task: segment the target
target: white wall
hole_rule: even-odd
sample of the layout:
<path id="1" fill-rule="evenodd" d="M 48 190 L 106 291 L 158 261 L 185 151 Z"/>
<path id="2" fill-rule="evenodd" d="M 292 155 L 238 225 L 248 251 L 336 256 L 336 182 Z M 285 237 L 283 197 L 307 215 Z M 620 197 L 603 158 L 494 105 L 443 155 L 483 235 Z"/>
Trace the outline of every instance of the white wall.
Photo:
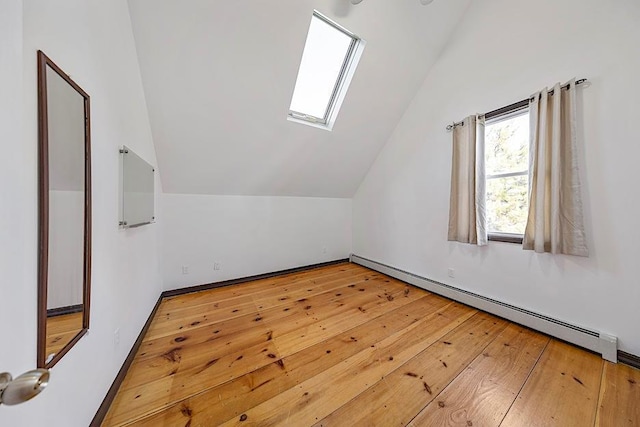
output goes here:
<path id="1" fill-rule="evenodd" d="M 158 158 L 167 192 L 187 194 L 330 197 L 351 198 L 379 150 L 386 141 L 470 0 L 440 0 L 425 8 L 418 0 L 368 0 L 356 6 L 345 0 L 227 0 L 129 0 L 130 10 Z M 286 120 L 312 13 L 315 8 L 365 40 L 367 44 L 332 131 L 328 132 Z"/>
<path id="2" fill-rule="evenodd" d="M 84 192 L 78 191 L 61 191 L 51 190 L 49 194 L 49 235 L 48 276 L 47 309 L 83 304 L 84 238 Z"/>
<path id="3" fill-rule="evenodd" d="M 265 197 L 162 194 L 163 262 L 164 288 L 168 289 L 203 284 L 275 271 L 345 258 L 349 256 L 351 248 L 351 200 L 295 197 Z M 182 266 L 188 266 L 188 274 L 182 274 Z M 220 263 L 220 270 L 214 270 L 214 263 Z"/>
<path id="4" fill-rule="evenodd" d="M 640 4 L 633 0 L 543 0 L 535 2 L 523 0 L 485 0 L 474 2 L 371 169 L 354 198 L 354 253 L 468 290 L 564 320 L 618 336 L 620 349 L 640 355 L 639 312 L 640 291 L 638 273 L 640 229 L 635 225 L 640 207 L 640 192 L 637 187 L 637 165 L 640 154 L 637 121 L 640 114 L 640 57 L 637 53 L 640 36 Z M 447 242 L 447 230 L 452 136 L 443 130 L 447 124 L 473 113 L 492 110 L 520 100 L 545 86 L 574 77 L 588 77 L 593 86 L 582 89 L 584 110 L 584 143 L 581 147 L 587 231 L 592 255 L 588 258 L 534 254 L 512 244 L 491 243 L 485 248 Z M 455 268 L 455 279 L 447 277 L 448 267 Z"/>
<path id="5" fill-rule="evenodd" d="M 73 190 L 84 191 L 85 177 L 84 159 L 85 155 L 85 123 L 84 118 L 85 106 L 84 97 L 79 93 L 51 68 L 47 66 L 46 71 L 48 128 L 47 128 L 49 144 L 48 150 L 49 162 L 49 189 L 68 191 Z"/>
<path id="6" fill-rule="evenodd" d="M 99 1 L 73 0 L 3 0 L 0 7 L 0 150 L 0 213 L 0 300 L 3 306 L 0 312 L 0 343 L 0 370 L 7 370 L 16 375 L 36 366 L 37 185 L 37 102 L 36 51 L 41 48 L 91 96 L 93 207 L 93 249 L 91 330 L 52 370 L 50 385 L 40 397 L 20 406 L 0 408 L 0 426 L 85 426 L 89 424 L 152 308 L 161 290 L 159 224 L 126 231 L 118 231 L 118 145 L 126 144 L 147 159 L 155 159 L 126 0 Z M 120 328 L 120 344 L 114 345 L 114 330 Z"/>
<path id="7" fill-rule="evenodd" d="M 26 227 L 35 222 L 35 193 L 31 190 L 35 184 L 35 177 L 28 177 L 35 167 L 31 161 L 25 162 L 32 149 L 24 144 L 22 138 L 22 56 L 22 0 L 3 0 L 0 5 L 0 193 L 0 326 L 0 372 L 9 370 L 16 374 L 35 367 L 36 335 L 36 324 L 35 309 L 36 305 L 35 242 L 35 227 Z M 16 422 L 4 424 L 9 416 L 4 407 L 0 409 L 0 425 L 20 425 Z M 33 262 L 25 262 L 27 254 L 33 257 Z"/>

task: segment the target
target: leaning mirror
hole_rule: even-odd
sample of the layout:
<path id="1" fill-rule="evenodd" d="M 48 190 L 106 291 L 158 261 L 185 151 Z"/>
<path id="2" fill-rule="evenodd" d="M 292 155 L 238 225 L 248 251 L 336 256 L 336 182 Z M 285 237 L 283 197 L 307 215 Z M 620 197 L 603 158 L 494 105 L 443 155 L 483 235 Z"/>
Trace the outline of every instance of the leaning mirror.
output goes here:
<path id="1" fill-rule="evenodd" d="M 38 51 L 39 192 L 38 353 L 37 367 L 50 368 L 58 362 L 89 329 L 89 321 L 91 246 L 91 196 L 90 125 L 89 96 L 66 74 L 43 53 Z"/>

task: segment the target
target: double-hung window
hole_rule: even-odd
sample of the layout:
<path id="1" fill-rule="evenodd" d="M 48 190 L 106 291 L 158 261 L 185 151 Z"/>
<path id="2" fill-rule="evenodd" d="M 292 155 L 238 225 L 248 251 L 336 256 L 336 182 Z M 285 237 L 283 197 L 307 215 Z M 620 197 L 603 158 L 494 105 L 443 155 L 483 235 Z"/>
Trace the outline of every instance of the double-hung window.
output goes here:
<path id="1" fill-rule="evenodd" d="M 314 10 L 308 33 L 288 115 L 290 120 L 299 122 L 326 129 L 331 130 L 364 47 L 364 42 L 354 34 Z"/>
<path id="2" fill-rule="evenodd" d="M 495 115 L 486 119 L 485 128 L 485 154 L 486 176 L 486 209 L 489 240 L 521 243 L 527 222 L 529 194 L 529 108 L 525 105 Z"/>

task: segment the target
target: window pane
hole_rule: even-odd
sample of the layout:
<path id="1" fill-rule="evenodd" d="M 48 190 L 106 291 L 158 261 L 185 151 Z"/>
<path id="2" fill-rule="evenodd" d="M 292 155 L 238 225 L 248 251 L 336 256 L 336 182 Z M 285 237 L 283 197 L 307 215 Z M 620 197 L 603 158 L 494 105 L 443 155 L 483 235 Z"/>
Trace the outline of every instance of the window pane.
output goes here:
<path id="1" fill-rule="evenodd" d="M 349 48 L 352 38 L 346 34 L 313 15 L 309 30 L 291 104 L 290 110 L 320 118 L 324 117 Z"/>
<path id="2" fill-rule="evenodd" d="M 488 230 L 491 232 L 498 232 L 519 234 L 523 234 L 526 226 L 528 206 L 528 176 L 516 176 L 514 177 L 487 179 L 487 216 Z"/>
<path id="3" fill-rule="evenodd" d="M 512 172 L 524 171 L 528 169 L 529 121 L 529 114 L 527 113 L 504 120 L 492 123 L 486 125 L 485 132 L 485 147 L 486 173 L 489 175 Z"/>

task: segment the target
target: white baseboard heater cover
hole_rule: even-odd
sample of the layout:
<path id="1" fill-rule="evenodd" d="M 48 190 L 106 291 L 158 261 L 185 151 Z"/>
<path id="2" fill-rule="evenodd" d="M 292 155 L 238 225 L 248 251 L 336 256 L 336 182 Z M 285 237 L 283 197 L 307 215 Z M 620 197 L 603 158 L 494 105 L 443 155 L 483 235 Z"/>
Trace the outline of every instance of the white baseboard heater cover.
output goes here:
<path id="1" fill-rule="evenodd" d="M 617 363 L 617 338 L 613 336 L 574 325 L 518 307 L 445 284 L 378 262 L 352 254 L 350 257 L 350 261 L 426 290 L 498 316 L 557 338 L 598 353 L 606 360 Z"/>

